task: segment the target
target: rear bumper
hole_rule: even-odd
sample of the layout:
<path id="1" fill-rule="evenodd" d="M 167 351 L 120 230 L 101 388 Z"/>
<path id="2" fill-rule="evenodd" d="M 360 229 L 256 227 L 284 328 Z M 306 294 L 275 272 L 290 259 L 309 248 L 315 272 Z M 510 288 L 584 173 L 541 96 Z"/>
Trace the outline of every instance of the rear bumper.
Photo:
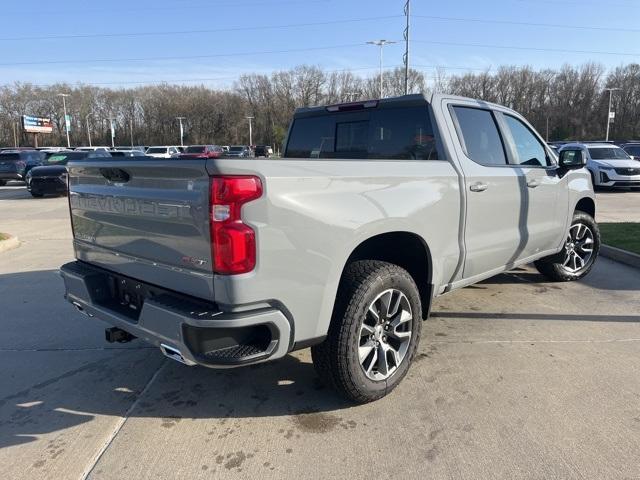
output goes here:
<path id="1" fill-rule="evenodd" d="M 186 364 L 221 368 L 251 364 L 282 357 L 288 352 L 292 331 L 290 323 L 281 311 L 271 306 L 243 312 L 224 312 L 219 310 L 215 304 L 208 303 L 140 282 L 82 262 L 72 262 L 62 266 L 59 270 L 65 285 L 65 298 L 90 317 L 96 317 L 152 344 L 162 348 L 165 354 L 167 349 L 178 351 Z M 134 291 L 138 291 L 143 299 L 135 310 L 121 301 L 121 297 L 114 295 L 114 282 L 122 282 Z"/>
<path id="2" fill-rule="evenodd" d="M 23 181 L 25 177 L 21 174 L 16 172 L 0 172 L 0 180 L 14 180 Z"/>
<path id="3" fill-rule="evenodd" d="M 33 193 L 52 194 L 58 194 L 67 193 L 67 184 L 57 178 L 50 178 L 42 179 L 38 177 L 31 177 L 31 180 L 27 184 L 27 189 Z"/>

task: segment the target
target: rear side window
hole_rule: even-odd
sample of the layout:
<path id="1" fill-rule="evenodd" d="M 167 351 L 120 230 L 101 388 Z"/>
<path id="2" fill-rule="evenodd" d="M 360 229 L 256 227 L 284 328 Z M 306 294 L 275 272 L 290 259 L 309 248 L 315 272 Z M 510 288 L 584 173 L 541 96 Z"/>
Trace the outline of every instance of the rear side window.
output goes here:
<path id="1" fill-rule="evenodd" d="M 453 107 L 459 127 L 459 131 L 466 149 L 468 156 L 477 163 L 488 166 L 507 165 L 506 156 L 503 143 L 494 117 L 491 111 L 482 109 L 457 106 Z"/>
<path id="2" fill-rule="evenodd" d="M 439 158 L 436 142 L 427 107 L 423 106 L 396 108 L 383 108 L 367 111 L 333 113 L 294 119 L 284 157 L 293 158 L 395 159 L 434 160 Z"/>

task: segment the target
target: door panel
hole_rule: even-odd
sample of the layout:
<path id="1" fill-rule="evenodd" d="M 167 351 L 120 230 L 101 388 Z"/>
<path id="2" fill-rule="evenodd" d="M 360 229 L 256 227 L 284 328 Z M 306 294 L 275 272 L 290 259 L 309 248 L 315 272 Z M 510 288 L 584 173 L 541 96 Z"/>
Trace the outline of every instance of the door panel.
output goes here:
<path id="1" fill-rule="evenodd" d="M 475 102 L 454 106 L 450 109 L 461 148 L 458 155 L 465 178 L 465 187 L 467 201 L 465 223 L 465 241 L 466 253 L 463 274 L 463 278 L 470 278 L 514 262 L 521 257 L 526 245 L 527 236 L 526 225 L 527 204 L 523 194 L 527 191 L 526 178 L 522 169 L 511 168 L 507 163 L 507 153 L 493 113 Z"/>

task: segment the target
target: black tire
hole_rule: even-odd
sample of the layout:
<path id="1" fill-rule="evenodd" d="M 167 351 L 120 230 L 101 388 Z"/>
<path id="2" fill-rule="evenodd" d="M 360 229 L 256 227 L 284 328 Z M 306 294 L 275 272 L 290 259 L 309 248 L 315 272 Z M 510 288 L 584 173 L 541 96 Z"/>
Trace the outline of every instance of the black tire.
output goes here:
<path id="1" fill-rule="evenodd" d="M 540 273 L 552 280 L 562 282 L 579 280 L 588 274 L 591 270 L 596 260 L 599 253 L 601 242 L 600 234 L 598 226 L 594 219 L 586 212 L 576 211 L 573 216 L 569 234 L 562 250 L 558 254 L 550 256 L 534 262 L 535 266 Z M 581 267 L 576 270 L 571 269 L 571 263 L 565 266 L 568 257 L 572 251 L 585 253 L 581 246 L 587 244 L 573 241 L 572 242 L 571 235 L 580 224 L 587 227 L 591 233 L 593 242 L 591 254 Z M 583 235 L 586 237 L 587 233 Z"/>
<path id="2" fill-rule="evenodd" d="M 312 347 L 312 357 L 315 369 L 322 380 L 349 400 L 359 403 L 367 403 L 378 399 L 390 393 L 400 382 L 406 374 L 415 354 L 420 338 L 422 319 L 421 303 L 419 293 L 414 281 L 408 272 L 396 265 L 381 261 L 363 260 L 354 262 L 347 266 L 339 287 L 338 294 L 327 338 L 323 343 Z M 404 355 L 386 379 L 377 380 L 368 377 L 376 372 L 366 373 L 359 356 L 362 341 L 378 343 L 372 340 L 374 334 L 362 337 L 364 319 L 379 317 L 370 317 L 370 307 L 374 301 L 391 291 L 388 304 L 396 302 L 397 319 L 403 312 L 397 313 L 401 295 L 404 306 L 410 305 L 411 320 L 404 320 L 405 329 L 410 328 L 409 337 Z M 390 338 L 386 336 L 375 339 L 386 345 L 397 341 L 392 339 L 393 333 L 387 332 Z M 391 352 L 391 358 L 386 351 L 384 355 L 386 366 L 390 358 L 394 363 L 396 358 Z M 391 316 L 388 307 L 385 316 L 392 323 Z M 376 335 L 383 333 L 382 326 L 376 326 L 379 330 Z M 400 292 L 392 302 L 394 292 Z M 376 357 L 371 358 L 377 358 L 378 347 L 374 347 Z M 387 323 L 383 329 L 389 328 Z M 390 329 L 395 332 L 396 327 Z"/>
<path id="3" fill-rule="evenodd" d="M 36 198 L 40 198 L 44 197 L 44 194 L 38 193 L 34 193 L 33 191 L 29 192 L 31 193 L 32 197 Z"/>

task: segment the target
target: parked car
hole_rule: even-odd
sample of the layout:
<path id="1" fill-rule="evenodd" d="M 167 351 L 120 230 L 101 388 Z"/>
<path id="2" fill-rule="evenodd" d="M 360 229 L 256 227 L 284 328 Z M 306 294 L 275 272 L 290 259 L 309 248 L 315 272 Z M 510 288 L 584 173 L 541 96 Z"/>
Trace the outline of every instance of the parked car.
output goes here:
<path id="1" fill-rule="evenodd" d="M 35 150 L 19 149 L 21 150 L 5 150 L 0 153 L 0 186 L 4 185 L 11 180 L 25 181 L 26 176 L 30 169 L 43 163 L 46 153 Z"/>
<path id="2" fill-rule="evenodd" d="M 157 158 L 171 158 L 180 155 L 181 151 L 179 146 L 152 146 L 147 149 L 145 153 L 147 156 L 151 156 Z"/>
<path id="3" fill-rule="evenodd" d="M 267 158 L 271 156 L 273 153 L 272 147 L 263 145 L 259 145 L 255 147 L 254 152 L 255 157 L 263 157 Z"/>
<path id="4" fill-rule="evenodd" d="M 67 175 L 66 164 L 71 160 L 76 160 L 92 158 L 111 158 L 112 156 L 109 152 L 101 151 L 62 151 L 49 154 L 41 166 L 37 166 L 31 169 L 27 174 L 25 179 L 28 190 L 33 197 L 42 197 L 47 194 L 60 195 L 66 195 L 67 191 Z"/>
<path id="5" fill-rule="evenodd" d="M 610 143 L 571 143 L 563 146 L 560 150 L 561 152 L 565 149 L 580 150 L 586 160 L 586 166 L 590 173 L 594 188 L 606 187 L 610 188 L 621 187 L 640 187 L 640 161 L 632 159 L 626 151 L 619 147 Z"/>
<path id="6" fill-rule="evenodd" d="M 640 160 L 640 143 L 627 143 L 622 146 L 622 147 L 625 152 L 633 158 L 637 160 Z"/>
<path id="7" fill-rule="evenodd" d="M 224 152 L 221 147 L 214 145 L 196 145 L 192 146 L 186 147 L 185 151 L 177 157 L 183 159 L 206 158 L 218 158 L 222 156 Z"/>
<path id="8" fill-rule="evenodd" d="M 70 210 L 76 257 L 82 260 L 61 266 L 67 299 L 81 311 L 115 326 L 106 332 L 111 341 L 126 341 L 137 336 L 159 347 L 167 357 L 189 365 L 216 367 L 240 366 L 280 358 L 292 351 L 311 346 L 314 365 L 322 379 L 354 402 L 369 402 L 390 393 L 406 374 L 417 349 L 423 319 L 427 318 L 434 297 L 533 261 L 540 272 L 556 281 L 578 280 L 589 273 L 601 247 L 593 193 L 581 148 L 565 148 L 556 159 L 530 124 L 514 110 L 485 102 L 445 95 L 410 95 L 390 99 L 299 109 L 295 113 L 282 160 L 207 159 L 200 162 L 165 161 L 161 165 L 135 161 L 75 162 L 70 162 Z M 126 201 L 127 212 L 117 209 Z"/>
<path id="9" fill-rule="evenodd" d="M 237 146 L 231 146 L 227 152 L 225 152 L 225 157 L 242 157 L 244 158 L 253 156 L 253 152 L 249 146 L 243 145 Z"/>
<path id="10" fill-rule="evenodd" d="M 145 157 L 145 153 L 140 150 L 135 149 L 133 150 L 117 149 L 119 150 L 111 150 L 109 153 L 114 157 Z"/>
<path id="11" fill-rule="evenodd" d="M 142 153 L 139 153 L 143 155 L 145 154 L 146 148 L 142 146 L 117 146 L 110 149 L 112 151 L 126 151 L 135 150 Z"/>
<path id="12" fill-rule="evenodd" d="M 92 147 L 87 146 L 84 146 L 80 147 L 75 147 L 74 150 L 77 151 L 105 151 L 109 152 L 111 149 L 111 147 L 103 146 L 90 146 Z"/>

